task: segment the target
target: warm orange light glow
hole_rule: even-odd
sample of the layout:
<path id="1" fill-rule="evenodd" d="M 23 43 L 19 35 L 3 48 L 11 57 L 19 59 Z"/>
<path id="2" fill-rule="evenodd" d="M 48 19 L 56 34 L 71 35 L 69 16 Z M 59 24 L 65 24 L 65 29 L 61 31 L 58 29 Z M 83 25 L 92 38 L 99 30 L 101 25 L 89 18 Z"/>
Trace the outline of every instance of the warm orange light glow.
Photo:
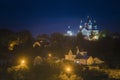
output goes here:
<path id="1" fill-rule="evenodd" d="M 21 65 L 25 65 L 25 60 L 21 60 Z"/>
<path id="2" fill-rule="evenodd" d="M 24 64 L 25 62 L 26 61 L 22 60 L 21 63 Z"/>
<path id="3" fill-rule="evenodd" d="M 72 73 L 73 69 L 71 65 L 66 65 L 64 69 L 66 73 Z"/>
<path id="4" fill-rule="evenodd" d="M 70 72 L 71 70 L 70 66 L 69 68 L 68 66 L 66 69 L 67 72 Z"/>
<path id="5" fill-rule="evenodd" d="M 53 55 L 49 54 L 47 55 L 50 57 Z"/>

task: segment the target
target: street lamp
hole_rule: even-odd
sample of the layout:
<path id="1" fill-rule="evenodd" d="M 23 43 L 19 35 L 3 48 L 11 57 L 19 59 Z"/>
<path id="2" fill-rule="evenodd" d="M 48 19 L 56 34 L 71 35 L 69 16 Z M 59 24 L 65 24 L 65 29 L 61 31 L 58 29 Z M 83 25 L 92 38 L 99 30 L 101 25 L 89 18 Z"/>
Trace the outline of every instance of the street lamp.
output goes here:
<path id="1" fill-rule="evenodd" d="M 21 64 L 25 64 L 25 60 L 21 60 Z"/>
<path id="2" fill-rule="evenodd" d="M 70 74 L 71 72 L 72 74 L 73 69 L 74 68 L 70 65 L 66 65 L 64 69 L 66 73 Z"/>
<path id="3" fill-rule="evenodd" d="M 48 55 L 50 58 L 52 56 L 50 52 Z"/>
<path id="4" fill-rule="evenodd" d="M 70 80 L 71 72 L 72 74 L 72 67 L 70 66 L 66 66 L 65 69 L 66 75 L 68 78 L 68 80 Z"/>
<path id="5" fill-rule="evenodd" d="M 23 58 L 20 62 L 21 67 L 22 66 L 25 66 L 26 63 L 24 59 Z"/>
<path id="6" fill-rule="evenodd" d="M 70 73 L 71 72 L 71 68 L 69 67 L 67 67 L 66 70 L 66 72 Z"/>

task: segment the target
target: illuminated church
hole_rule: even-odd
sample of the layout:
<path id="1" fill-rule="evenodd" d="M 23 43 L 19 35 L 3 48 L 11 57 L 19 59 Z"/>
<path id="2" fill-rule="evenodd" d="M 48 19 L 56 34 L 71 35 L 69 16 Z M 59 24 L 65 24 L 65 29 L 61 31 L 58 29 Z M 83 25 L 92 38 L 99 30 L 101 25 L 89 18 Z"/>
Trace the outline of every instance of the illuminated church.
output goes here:
<path id="1" fill-rule="evenodd" d="M 81 19 L 79 28 L 78 33 L 82 33 L 82 35 L 83 35 L 85 39 L 90 40 L 98 40 L 99 38 L 99 32 L 98 27 L 95 20 L 93 21 L 91 20 L 89 16 L 87 16 L 87 21 L 85 22 L 84 23 Z M 72 29 L 71 31 L 70 26 L 68 26 L 68 29 L 66 35 L 68 36 L 72 36 L 76 34 L 73 34 Z"/>

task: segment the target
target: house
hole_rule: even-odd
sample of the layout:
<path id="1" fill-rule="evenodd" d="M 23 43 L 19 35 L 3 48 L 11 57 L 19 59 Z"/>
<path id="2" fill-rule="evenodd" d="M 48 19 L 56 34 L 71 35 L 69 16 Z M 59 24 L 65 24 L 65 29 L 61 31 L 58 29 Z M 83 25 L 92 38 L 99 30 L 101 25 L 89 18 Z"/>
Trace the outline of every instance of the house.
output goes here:
<path id="1" fill-rule="evenodd" d="M 74 58 L 77 56 L 73 54 L 72 51 L 73 50 L 69 50 L 68 54 L 66 55 L 65 56 L 65 60 L 74 61 Z"/>
<path id="2" fill-rule="evenodd" d="M 105 62 L 96 57 L 94 59 L 92 56 L 88 56 L 86 51 L 79 51 L 79 48 L 77 48 L 76 54 L 73 54 L 71 49 L 70 51 L 69 49 L 69 51 L 67 55 L 65 55 L 65 60 L 72 61 L 75 63 L 82 65 L 87 65 L 100 64 L 104 63 Z"/>
<path id="3" fill-rule="evenodd" d="M 76 57 L 74 58 L 74 62 L 82 65 L 86 65 L 87 63 L 88 55 L 87 57 L 87 52 L 85 51 L 81 51 L 80 53 L 79 48 L 77 48 Z"/>
<path id="4" fill-rule="evenodd" d="M 85 51 L 81 51 L 80 53 L 79 48 L 77 48 L 76 54 L 73 54 L 72 50 L 69 50 L 68 54 L 66 55 L 65 56 L 65 60 L 72 61 L 76 63 L 86 65 L 87 63 L 88 55 L 87 57 L 87 52 Z"/>

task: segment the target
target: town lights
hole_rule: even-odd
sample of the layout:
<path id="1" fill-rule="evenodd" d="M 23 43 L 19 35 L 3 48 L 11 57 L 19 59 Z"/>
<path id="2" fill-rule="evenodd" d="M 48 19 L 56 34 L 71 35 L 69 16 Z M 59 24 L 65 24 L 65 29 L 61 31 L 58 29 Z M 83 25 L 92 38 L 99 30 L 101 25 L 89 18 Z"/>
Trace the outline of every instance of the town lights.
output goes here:
<path id="1" fill-rule="evenodd" d="M 21 60 L 21 65 L 25 64 L 25 60 Z"/>
<path id="2" fill-rule="evenodd" d="M 69 67 L 67 67 L 66 70 L 67 72 L 71 72 L 71 68 Z"/>
<path id="3" fill-rule="evenodd" d="M 70 66 L 66 66 L 65 69 L 66 74 L 67 73 L 71 73 L 72 71 L 72 67 Z"/>
<path id="4" fill-rule="evenodd" d="M 48 56 L 51 57 L 53 55 L 49 53 Z"/>
<path id="5" fill-rule="evenodd" d="M 21 59 L 20 62 L 20 63 L 21 66 L 25 66 L 26 64 L 26 60 L 25 59 Z"/>

